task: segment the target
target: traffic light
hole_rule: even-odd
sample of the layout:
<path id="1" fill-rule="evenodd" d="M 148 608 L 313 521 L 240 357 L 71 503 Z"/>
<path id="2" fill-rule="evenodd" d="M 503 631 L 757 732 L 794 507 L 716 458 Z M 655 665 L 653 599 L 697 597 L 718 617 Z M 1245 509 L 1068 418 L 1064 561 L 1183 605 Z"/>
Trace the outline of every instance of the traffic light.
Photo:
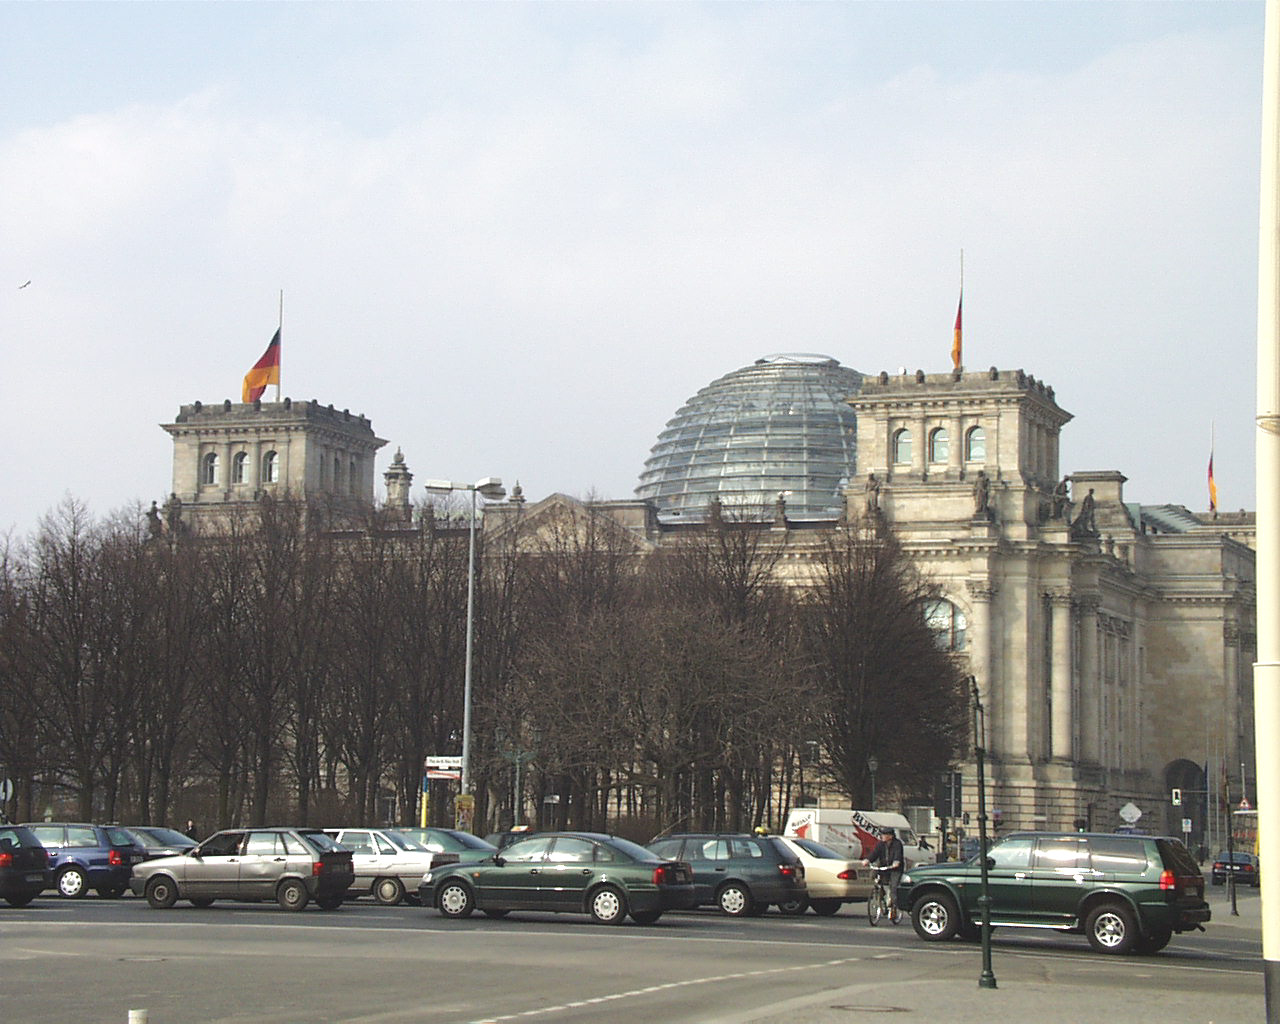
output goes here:
<path id="1" fill-rule="evenodd" d="M 1182 790 L 1179 788 L 1173 788 L 1171 792 L 1171 801 L 1173 806 L 1181 806 L 1182 802 Z"/>

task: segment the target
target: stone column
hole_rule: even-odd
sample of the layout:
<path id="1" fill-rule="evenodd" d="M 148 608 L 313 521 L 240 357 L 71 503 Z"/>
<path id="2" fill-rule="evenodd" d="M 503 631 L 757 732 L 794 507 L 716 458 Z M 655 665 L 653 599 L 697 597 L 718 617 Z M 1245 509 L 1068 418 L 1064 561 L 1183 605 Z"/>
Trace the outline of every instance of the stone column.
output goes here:
<path id="1" fill-rule="evenodd" d="M 911 428 L 915 436 L 915 442 L 912 453 L 912 473 L 918 479 L 922 479 L 927 471 L 928 463 L 928 439 L 926 431 L 926 419 L 923 414 L 915 419 Z"/>
<path id="2" fill-rule="evenodd" d="M 1099 594 L 1080 596 L 1076 602 L 1079 617 L 1080 637 L 1079 691 L 1080 697 L 1080 760 L 1097 764 L 1101 761 L 1100 715 L 1101 711 L 1101 685 L 1098 667 L 1098 619 L 1097 615 L 1100 599 Z"/>
<path id="3" fill-rule="evenodd" d="M 966 581 L 966 585 L 970 598 L 970 619 L 966 635 L 971 675 L 975 677 L 986 714 L 988 749 L 994 753 L 1001 753 L 1007 748 L 1002 725 L 1005 716 L 997 713 L 994 695 L 997 691 L 998 681 L 992 677 L 991 638 L 991 607 L 996 588 L 988 579 Z"/>
<path id="4" fill-rule="evenodd" d="M 1052 644 L 1050 692 L 1051 704 L 1051 721 L 1050 725 L 1051 755 L 1056 760 L 1070 760 L 1074 757 L 1072 744 L 1074 719 L 1072 703 L 1072 663 L 1071 596 L 1068 590 L 1051 590 L 1045 594 L 1051 604 L 1051 640 Z"/>

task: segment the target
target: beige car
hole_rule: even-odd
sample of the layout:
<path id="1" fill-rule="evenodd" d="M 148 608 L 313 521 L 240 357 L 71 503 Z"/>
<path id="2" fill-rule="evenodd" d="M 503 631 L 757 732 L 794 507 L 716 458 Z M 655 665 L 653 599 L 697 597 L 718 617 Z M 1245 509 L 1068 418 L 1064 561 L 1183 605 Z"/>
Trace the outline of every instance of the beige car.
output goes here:
<path id="1" fill-rule="evenodd" d="M 873 886 L 874 870 L 861 864 L 860 860 L 847 860 L 843 855 L 809 839 L 783 836 L 779 837 L 803 863 L 808 895 L 779 905 L 779 911 L 789 915 L 802 915 L 809 906 L 820 916 L 830 916 L 836 914 L 843 903 L 866 900 Z"/>
<path id="2" fill-rule="evenodd" d="M 419 883 L 432 865 L 432 850 L 395 829 L 367 828 L 326 828 L 325 833 L 351 852 L 354 877 L 352 892 L 356 895 L 372 894 L 379 904 L 396 905 L 405 900 L 416 902 Z"/>

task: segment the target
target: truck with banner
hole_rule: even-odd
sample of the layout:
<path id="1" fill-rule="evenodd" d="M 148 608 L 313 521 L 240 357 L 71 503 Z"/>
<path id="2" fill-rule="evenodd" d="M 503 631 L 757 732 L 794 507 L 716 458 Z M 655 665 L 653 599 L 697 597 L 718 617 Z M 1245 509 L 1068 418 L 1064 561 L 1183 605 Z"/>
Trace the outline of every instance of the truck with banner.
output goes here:
<path id="1" fill-rule="evenodd" d="M 936 853 L 925 840 L 917 835 L 904 815 L 892 812 L 807 807 L 791 809 L 782 832 L 786 836 L 808 838 L 852 859 L 869 857 L 879 839 L 879 829 L 886 827 L 892 828 L 903 845 L 907 868 L 936 862 Z"/>

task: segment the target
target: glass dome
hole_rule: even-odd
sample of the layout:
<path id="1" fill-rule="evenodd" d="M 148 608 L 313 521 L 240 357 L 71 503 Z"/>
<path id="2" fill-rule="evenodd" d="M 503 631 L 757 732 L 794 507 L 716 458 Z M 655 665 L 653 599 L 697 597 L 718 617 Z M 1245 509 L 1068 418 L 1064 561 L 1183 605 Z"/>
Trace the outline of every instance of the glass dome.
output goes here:
<path id="1" fill-rule="evenodd" d="M 783 494 L 789 517 L 826 518 L 840 513 L 843 489 L 856 472 L 855 415 L 845 400 L 859 390 L 864 376 L 827 356 L 806 354 L 774 354 L 724 376 L 697 392 L 667 424 L 648 457 L 635 494 L 655 502 L 663 520 L 686 515 L 700 517 L 717 497 L 727 510 L 736 507 L 748 514 L 771 515 L 779 494 Z"/>

